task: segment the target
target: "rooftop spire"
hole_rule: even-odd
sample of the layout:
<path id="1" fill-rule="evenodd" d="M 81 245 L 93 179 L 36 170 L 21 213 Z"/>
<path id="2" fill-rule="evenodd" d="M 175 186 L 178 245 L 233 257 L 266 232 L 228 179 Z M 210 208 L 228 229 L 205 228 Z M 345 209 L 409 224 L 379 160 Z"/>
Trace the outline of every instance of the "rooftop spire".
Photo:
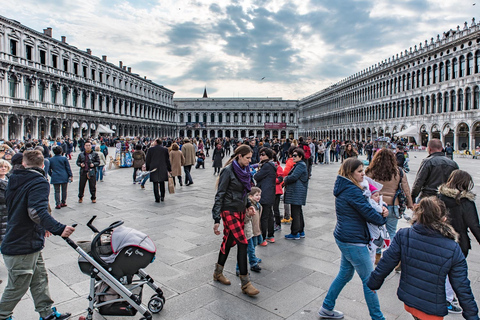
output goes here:
<path id="1" fill-rule="evenodd" d="M 208 98 L 206 87 L 205 85 L 204 93 L 203 94 L 203 98 Z"/>

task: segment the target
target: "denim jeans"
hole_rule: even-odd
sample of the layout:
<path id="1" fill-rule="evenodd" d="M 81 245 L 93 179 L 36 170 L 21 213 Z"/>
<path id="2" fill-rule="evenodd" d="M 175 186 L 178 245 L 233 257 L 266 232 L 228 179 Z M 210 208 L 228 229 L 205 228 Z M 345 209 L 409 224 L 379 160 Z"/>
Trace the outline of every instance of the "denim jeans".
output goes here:
<path id="1" fill-rule="evenodd" d="M 247 254 L 250 267 L 252 267 L 258 264 L 259 259 L 260 258 L 256 257 L 255 251 L 255 247 L 264 241 L 262 235 L 258 235 L 260 236 L 254 236 L 248 240 L 247 250 Z M 239 266 L 237 262 L 236 267 L 236 271 L 240 272 L 239 271 Z"/>
<path id="2" fill-rule="evenodd" d="M 192 165 L 186 165 L 185 167 L 184 165 L 185 179 L 185 184 L 193 184 L 193 180 L 190 172 L 191 170 Z"/>
<path id="3" fill-rule="evenodd" d="M 149 179 L 150 175 L 149 173 L 148 176 L 147 174 L 143 180 L 142 179 L 141 185 L 144 186 L 148 179 Z"/>
<path id="4" fill-rule="evenodd" d="M 96 181 L 101 180 L 103 180 L 103 170 L 104 166 L 98 166 L 96 173 Z"/>
<path id="5" fill-rule="evenodd" d="M 389 214 L 386 219 L 386 228 L 392 241 L 396 233 L 398 221 L 399 219 L 395 218 L 397 217 L 395 216 L 399 214 L 399 210 L 398 206 L 388 206 Z M 377 253 L 381 253 L 381 248 L 377 248 Z"/>
<path id="6" fill-rule="evenodd" d="M 373 266 L 370 257 L 368 249 L 366 245 L 359 245 L 346 243 L 336 240 L 337 245 L 341 252 L 341 261 L 339 273 L 331 284 L 323 303 L 323 307 L 328 310 L 334 310 L 336 299 L 344 287 L 353 277 L 355 270 L 362 280 L 365 299 L 370 313 L 371 319 L 376 320 L 381 320 L 385 319 L 381 311 L 377 294 L 368 288 L 367 284 L 370 274 L 373 270 Z"/>

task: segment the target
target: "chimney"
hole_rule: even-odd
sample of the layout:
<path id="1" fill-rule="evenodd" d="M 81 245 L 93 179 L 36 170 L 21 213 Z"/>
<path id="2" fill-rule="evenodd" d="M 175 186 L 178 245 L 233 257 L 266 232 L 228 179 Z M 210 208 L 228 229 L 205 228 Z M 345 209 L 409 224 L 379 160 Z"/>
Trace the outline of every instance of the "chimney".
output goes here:
<path id="1" fill-rule="evenodd" d="M 61 36 L 61 40 L 63 44 L 64 42 L 66 45 L 66 36 Z"/>
<path id="2" fill-rule="evenodd" d="M 107 56 L 106 55 L 102 55 L 102 60 L 105 62 L 107 62 Z"/>
<path id="3" fill-rule="evenodd" d="M 130 74 L 131 72 L 131 67 L 127 67 L 129 68 L 127 69 Z"/>
<path id="4" fill-rule="evenodd" d="M 52 33 L 52 29 L 53 28 L 49 27 L 45 29 L 43 29 L 44 34 L 50 37 L 52 37 L 53 31 Z"/>
<path id="5" fill-rule="evenodd" d="M 144 79 L 147 79 L 147 76 L 144 76 Z"/>
<path id="6" fill-rule="evenodd" d="M 123 62 L 121 61 L 119 61 L 119 68 L 121 68 L 122 70 L 123 66 Z"/>
<path id="7" fill-rule="evenodd" d="M 127 67 L 125 66 L 123 66 L 123 70 L 126 71 L 127 69 Z"/>
<path id="8" fill-rule="evenodd" d="M 87 48 L 86 50 L 87 54 L 91 55 L 92 53 L 91 49 Z"/>

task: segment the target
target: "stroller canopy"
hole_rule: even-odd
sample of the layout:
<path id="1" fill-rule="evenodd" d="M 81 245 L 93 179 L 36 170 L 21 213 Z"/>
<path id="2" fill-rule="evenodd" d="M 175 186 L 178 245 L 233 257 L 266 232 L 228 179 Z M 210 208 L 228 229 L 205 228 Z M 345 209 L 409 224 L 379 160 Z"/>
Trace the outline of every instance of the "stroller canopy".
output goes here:
<path id="1" fill-rule="evenodd" d="M 112 234 L 111 243 L 112 250 L 116 256 L 124 247 L 131 246 L 138 247 L 152 253 L 156 253 L 156 248 L 154 242 L 145 234 L 137 230 L 127 227 L 121 226 L 114 229 Z"/>

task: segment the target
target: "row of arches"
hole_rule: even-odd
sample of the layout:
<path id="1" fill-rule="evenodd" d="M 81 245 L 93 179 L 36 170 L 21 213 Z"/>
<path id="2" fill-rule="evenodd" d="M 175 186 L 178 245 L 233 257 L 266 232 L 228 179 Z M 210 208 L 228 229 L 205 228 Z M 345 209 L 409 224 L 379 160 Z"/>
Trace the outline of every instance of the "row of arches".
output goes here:
<path id="1" fill-rule="evenodd" d="M 226 130 L 222 129 L 214 130 L 203 130 L 198 129 L 194 130 L 179 130 L 179 136 L 184 137 L 218 138 L 225 138 L 223 137 L 239 139 L 237 138 L 256 137 L 266 137 L 283 139 L 288 138 L 294 138 L 295 134 L 292 130 L 286 131 L 288 130 L 232 130 L 228 129 Z"/>
<path id="2" fill-rule="evenodd" d="M 280 112 L 252 112 L 248 113 L 244 112 L 209 112 L 199 113 L 184 112 L 179 114 L 179 122 L 182 123 L 186 122 L 221 123 L 229 123 L 231 122 L 236 123 L 240 122 L 245 123 L 259 123 L 272 122 L 276 123 L 280 122 L 285 123 L 293 123 L 296 121 L 294 113 Z"/>

